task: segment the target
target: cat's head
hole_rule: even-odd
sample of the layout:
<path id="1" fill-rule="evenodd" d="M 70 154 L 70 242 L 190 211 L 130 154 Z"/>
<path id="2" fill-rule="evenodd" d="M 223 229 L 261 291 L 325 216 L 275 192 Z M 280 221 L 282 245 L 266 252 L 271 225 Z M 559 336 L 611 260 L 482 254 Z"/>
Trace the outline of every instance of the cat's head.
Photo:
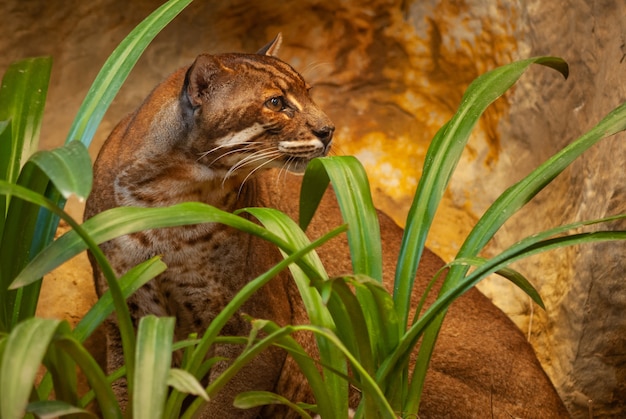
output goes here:
<path id="1" fill-rule="evenodd" d="M 190 148 L 201 156 L 200 161 L 216 169 L 226 170 L 226 176 L 242 173 L 246 174 L 259 169 L 277 167 L 301 173 L 311 159 L 326 155 L 331 146 L 335 126 L 328 117 L 312 100 L 309 94 L 310 87 L 292 67 L 274 56 L 280 46 L 281 38 L 280 34 L 256 54 L 200 55 L 187 72 L 181 98 L 183 112 L 190 127 Z"/>

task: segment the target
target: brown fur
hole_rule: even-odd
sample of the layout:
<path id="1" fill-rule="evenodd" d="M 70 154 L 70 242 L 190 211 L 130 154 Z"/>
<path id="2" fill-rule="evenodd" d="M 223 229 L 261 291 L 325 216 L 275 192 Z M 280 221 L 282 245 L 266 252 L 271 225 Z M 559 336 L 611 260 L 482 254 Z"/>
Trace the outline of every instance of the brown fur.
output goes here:
<path id="1" fill-rule="evenodd" d="M 105 143 L 96 162 L 94 191 L 87 202 L 86 219 L 108 208 L 127 205 L 161 206 L 188 201 L 202 201 L 229 211 L 248 206 L 275 207 L 296 218 L 300 178 L 283 170 L 301 171 L 309 159 L 327 153 L 334 126 L 310 99 L 305 81 L 285 63 L 266 55 L 225 54 L 217 56 L 201 55 L 190 68 L 181 69 L 160 84 L 137 110 L 118 125 Z M 473 289 L 452 305 L 443 327 L 428 374 L 419 417 L 513 417 L 538 418 L 567 417 L 567 412 L 520 331 L 479 292 Z M 281 256 L 271 245 L 222 225 L 209 224 L 149 231 L 110 241 L 101 246 L 119 274 L 155 254 L 161 254 L 169 268 L 127 300 L 134 320 L 150 313 L 177 318 L 176 338 L 182 339 L 192 332 L 201 332 L 241 286 L 276 263 Z M 274 390 L 296 401 L 311 401 L 311 394 L 295 363 L 280 350 L 272 349 L 259 356 L 213 399 L 204 415 L 208 418 L 279 417 L 293 415 L 271 406 L 262 411 L 241 411 L 232 407 L 232 397 L 244 390 Z M 296 288 L 286 272 L 263 288 L 242 309 L 253 317 L 271 319 L 282 325 L 308 322 Z M 390 288 L 402 230 L 381 212 L 380 218 L 385 264 L 385 284 Z M 337 238 L 318 251 L 331 276 L 351 272 L 346 238 Z M 314 239 L 342 222 L 334 196 L 328 191 L 307 233 Z M 444 263 L 427 249 L 420 264 L 415 295 L 419 297 L 426 283 Z M 112 369 L 122 363 L 119 335 L 112 319 L 107 325 L 108 365 Z M 223 334 L 247 335 L 250 326 L 238 317 L 230 322 Z M 231 358 L 237 355 L 237 347 L 219 346 L 214 354 Z M 299 334 L 298 339 L 312 353 L 316 353 L 312 337 Z M 101 295 L 106 284 L 95 266 L 96 289 Z M 223 364 L 210 373 L 213 378 L 223 368 Z M 117 389 L 118 395 L 124 399 L 123 388 Z M 250 152 L 263 160 L 253 161 Z M 264 52 L 274 53 L 275 45 Z M 240 144 L 242 139 L 256 142 Z M 275 169 L 254 171 L 258 167 Z"/>

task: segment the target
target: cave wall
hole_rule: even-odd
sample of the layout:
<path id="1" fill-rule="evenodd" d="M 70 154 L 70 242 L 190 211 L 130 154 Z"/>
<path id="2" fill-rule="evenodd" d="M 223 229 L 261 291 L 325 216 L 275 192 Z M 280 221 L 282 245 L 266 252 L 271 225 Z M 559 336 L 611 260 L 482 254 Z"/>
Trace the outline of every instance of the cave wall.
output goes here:
<path id="1" fill-rule="evenodd" d="M 281 31 L 285 40 L 279 56 L 297 68 L 313 86 L 313 97 L 337 124 L 335 153 L 356 155 L 368 169 L 377 204 L 402 224 L 421 173 L 425 151 L 434 133 L 454 112 L 468 83 L 481 73 L 512 60 L 537 55 L 558 55 L 569 61 L 571 73 L 567 81 L 551 70 L 533 67 L 512 90 L 490 108 L 477 127 L 435 221 L 428 245 L 449 261 L 476 220 L 500 192 L 591 127 L 606 113 L 626 99 L 626 6 L 623 2 L 570 0 L 555 2 L 502 0 L 488 3 L 476 0 L 450 1 L 347 0 L 339 2 L 316 0 L 284 2 L 230 0 L 222 2 L 195 1 L 165 29 L 147 49 L 107 113 L 91 148 L 93 158 L 117 120 L 137 106 L 157 82 L 202 52 L 254 51 Z M 538 287 L 547 307 L 545 312 L 532 305 L 524 295 L 499 279 L 489 279 L 480 286 L 528 335 L 546 369 L 574 417 L 615 417 L 626 414 L 626 331 L 623 245 L 607 244 L 562 250 L 535 257 L 517 266 Z M 0 3 L 4 23 L 0 30 L 0 70 L 4 70 L 12 60 L 37 55 L 53 55 L 54 64 L 42 134 L 42 148 L 61 145 L 85 93 L 108 55 L 130 30 L 161 3 L 147 0 L 124 2 L 120 0 L 75 1 L 11 0 Z M 599 217 L 626 210 L 623 134 L 596 145 L 504 227 L 486 251 L 492 255 L 530 233 L 575 220 Z M 87 264 L 83 256 L 45 279 L 39 313 L 76 319 L 95 301 Z M 83 206 L 70 201 L 69 211 L 80 219 Z"/>

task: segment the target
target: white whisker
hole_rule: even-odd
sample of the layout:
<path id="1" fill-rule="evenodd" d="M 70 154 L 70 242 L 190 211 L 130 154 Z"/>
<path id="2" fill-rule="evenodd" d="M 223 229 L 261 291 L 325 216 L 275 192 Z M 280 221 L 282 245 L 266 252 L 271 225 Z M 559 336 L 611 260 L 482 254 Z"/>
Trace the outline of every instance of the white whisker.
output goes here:
<path id="1" fill-rule="evenodd" d="M 317 70 L 321 68 L 322 67 L 329 67 L 325 70 L 327 71 L 332 69 L 332 65 L 330 62 L 320 61 L 322 62 L 318 62 L 310 63 L 302 72 L 303 78 L 304 76 L 306 80 L 308 80 L 315 77 L 313 76 L 318 74 Z"/>
<path id="2" fill-rule="evenodd" d="M 262 165 L 264 165 L 268 163 L 277 159 L 281 154 L 278 150 L 274 149 L 267 150 L 260 150 L 246 156 L 230 168 L 226 174 L 223 182 L 235 172 L 245 166 L 251 165 L 268 159 L 270 160 Z"/>
<path id="3" fill-rule="evenodd" d="M 286 182 L 286 179 L 289 173 L 293 164 L 294 160 L 294 157 L 289 157 L 285 165 L 282 166 L 280 171 L 279 173 L 278 180 L 280 180 L 281 175 L 283 178 L 283 183 Z"/>
<path id="4" fill-rule="evenodd" d="M 248 174 L 244 179 L 239 187 L 238 196 L 240 195 L 244 185 L 249 178 L 257 171 L 261 169 L 265 166 L 271 163 L 280 157 L 280 154 L 276 154 L 274 157 L 263 163 L 259 165 L 251 171 Z"/>
<path id="5" fill-rule="evenodd" d="M 222 158 L 239 152 L 249 150 L 253 146 L 258 145 L 262 145 L 262 142 L 250 141 L 252 142 L 247 142 L 241 143 L 241 146 L 234 147 L 231 145 L 221 145 L 214 147 L 214 148 L 202 153 L 198 158 L 197 161 L 201 160 L 209 155 L 218 151 L 225 148 L 232 148 L 232 149 L 218 156 L 208 164 L 209 167 L 213 165 L 217 161 Z"/>
<path id="6" fill-rule="evenodd" d="M 273 156 L 278 156 L 281 154 L 278 150 L 272 149 L 267 150 L 259 150 L 253 153 L 246 156 L 235 164 L 229 171 L 231 173 L 247 165 L 249 165 Z"/>

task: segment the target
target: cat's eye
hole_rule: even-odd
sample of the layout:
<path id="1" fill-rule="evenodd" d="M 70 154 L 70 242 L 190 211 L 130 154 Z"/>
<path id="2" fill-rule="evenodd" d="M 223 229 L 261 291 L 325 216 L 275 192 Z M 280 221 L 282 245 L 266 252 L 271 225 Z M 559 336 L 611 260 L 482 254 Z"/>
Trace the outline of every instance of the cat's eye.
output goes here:
<path id="1" fill-rule="evenodd" d="M 277 96 L 269 99 L 265 102 L 265 106 L 269 109 L 276 112 L 279 112 L 285 109 L 285 102 L 282 96 Z"/>

